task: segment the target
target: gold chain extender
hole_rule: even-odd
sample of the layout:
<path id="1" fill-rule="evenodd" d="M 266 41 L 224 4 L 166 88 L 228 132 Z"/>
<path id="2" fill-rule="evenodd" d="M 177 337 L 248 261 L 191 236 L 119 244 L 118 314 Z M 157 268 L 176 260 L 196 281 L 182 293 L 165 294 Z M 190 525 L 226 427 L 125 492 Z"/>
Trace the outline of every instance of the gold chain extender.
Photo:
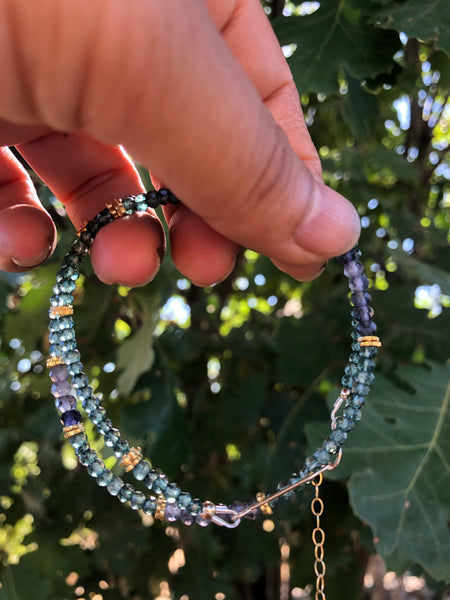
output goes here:
<path id="1" fill-rule="evenodd" d="M 320 524 L 320 517 L 322 516 L 324 508 L 324 504 L 322 500 L 319 496 L 319 488 L 323 480 L 323 476 L 321 472 L 317 479 L 313 480 L 312 483 L 315 488 L 315 496 L 311 503 L 311 509 L 312 513 L 316 518 L 316 526 L 312 533 L 312 540 L 314 544 L 314 553 L 315 559 L 314 566 L 314 570 L 316 577 L 316 583 L 315 600 L 326 600 L 325 591 L 325 578 L 326 566 L 324 560 L 324 551 L 325 533 Z"/>

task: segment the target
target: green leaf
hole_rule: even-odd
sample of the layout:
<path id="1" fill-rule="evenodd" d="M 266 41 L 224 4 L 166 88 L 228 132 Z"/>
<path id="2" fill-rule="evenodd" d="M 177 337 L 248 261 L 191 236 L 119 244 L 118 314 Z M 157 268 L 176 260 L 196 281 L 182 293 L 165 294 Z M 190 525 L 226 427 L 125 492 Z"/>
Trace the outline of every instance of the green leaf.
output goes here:
<path id="1" fill-rule="evenodd" d="M 324 0 L 317 11 L 308 16 L 281 18 L 275 22 L 274 29 L 282 45 L 297 44 L 297 49 L 288 61 L 296 81 L 303 92 L 312 91 L 328 94 L 339 91 L 338 78 L 344 68 L 355 78 L 374 78 L 379 75 L 390 73 L 394 67 L 393 55 L 400 49 L 398 34 L 388 31 L 383 31 L 362 21 L 362 14 L 355 13 L 361 18 L 356 20 L 352 10 L 351 19 L 344 10 L 346 1 Z"/>
<path id="2" fill-rule="evenodd" d="M 396 251 L 392 254 L 395 260 L 399 264 L 411 275 L 419 279 L 420 281 L 429 285 L 435 284 L 439 285 L 443 294 L 450 295 L 450 274 L 446 271 L 435 266 L 420 260 L 403 252 Z"/>
<path id="3" fill-rule="evenodd" d="M 157 310 L 159 299 L 159 295 L 153 295 L 145 298 L 141 297 L 141 325 L 138 331 L 121 344 L 117 351 L 117 359 L 116 364 L 120 374 L 117 380 L 117 388 L 120 394 L 126 396 L 130 394 L 133 390 L 137 381 L 141 375 L 150 369 L 154 361 L 153 338 L 153 332 L 156 324 Z"/>
<path id="4" fill-rule="evenodd" d="M 388 567 L 400 572 L 416 562 L 437 580 L 450 580 L 450 538 L 448 525 L 450 510 L 450 410 L 449 367 L 433 364 L 430 370 L 419 367 L 403 367 L 397 374 L 414 392 L 397 387 L 383 377 L 378 377 L 365 407 L 362 421 L 345 446 L 342 463 L 332 476 L 341 478 L 351 474 L 349 484 L 350 501 L 355 513 L 372 527 L 378 550 L 387 562 Z M 324 427 L 307 429 L 315 440 L 323 433 Z"/>
<path id="5" fill-rule="evenodd" d="M 450 54 L 450 3 L 446 0 L 429 0 L 425 2 L 422 0 L 409 0 L 405 2 L 392 2 L 390 6 L 375 13 L 376 19 L 381 22 L 382 26 L 406 33 L 409 37 L 418 39 L 424 41 L 433 41 L 437 47 L 449 54 Z"/>
<path id="6" fill-rule="evenodd" d="M 378 102 L 376 96 L 365 91 L 362 87 L 360 81 L 350 76 L 347 77 L 348 89 L 342 103 L 342 114 L 352 133 L 356 140 L 360 142 L 366 139 L 370 136 L 378 118 Z"/>

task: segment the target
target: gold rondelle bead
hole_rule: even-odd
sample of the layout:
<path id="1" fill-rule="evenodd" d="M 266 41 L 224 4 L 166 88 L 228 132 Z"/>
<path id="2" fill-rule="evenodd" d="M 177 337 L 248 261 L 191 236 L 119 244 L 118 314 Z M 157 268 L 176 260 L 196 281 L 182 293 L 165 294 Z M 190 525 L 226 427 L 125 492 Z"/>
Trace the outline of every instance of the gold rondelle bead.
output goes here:
<path id="1" fill-rule="evenodd" d="M 358 338 L 358 342 L 361 346 L 365 347 L 370 346 L 377 347 L 381 347 L 381 343 L 379 338 L 376 336 L 363 336 Z"/>
<path id="2" fill-rule="evenodd" d="M 132 447 L 128 453 L 128 454 L 124 456 L 122 460 L 119 464 L 124 467 L 126 472 L 131 471 L 142 459 L 143 455 L 140 447 Z"/>
<path id="3" fill-rule="evenodd" d="M 126 210 L 124 206 L 123 205 L 121 200 L 116 199 L 111 203 L 106 205 L 106 207 L 114 218 L 115 219 L 121 218 L 122 217 L 126 215 Z"/>
<path id="4" fill-rule="evenodd" d="M 62 306 L 51 306 L 49 310 L 50 317 L 68 316 L 73 314 L 73 306 L 71 305 L 64 305 Z"/>
<path id="5" fill-rule="evenodd" d="M 260 505 L 260 509 L 262 514 L 267 516 L 273 514 L 273 513 L 272 509 L 268 503 L 267 503 Z M 256 497 L 257 502 L 261 502 L 266 499 L 266 494 L 263 492 L 258 492 L 256 496 Z"/>
<path id="6" fill-rule="evenodd" d="M 65 364 L 63 358 L 61 357 L 49 357 L 46 361 L 46 368 L 49 369 L 57 365 L 64 364 Z"/>
<path id="7" fill-rule="evenodd" d="M 84 223 L 80 229 L 78 230 L 77 230 L 76 234 L 78 237 L 83 233 L 86 231 L 87 222 L 84 222 Z"/>
<path id="8" fill-rule="evenodd" d="M 155 519 L 163 521 L 165 517 L 166 499 L 163 495 L 159 495 L 157 499 L 157 504 L 154 516 Z"/>
<path id="9" fill-rule="evenodd" d="M 83 433 L 85 429 L 83 423 L 73 425 L 69 426 L 63 428 L 64 437 L 67 439 L 79 433 Z"/>

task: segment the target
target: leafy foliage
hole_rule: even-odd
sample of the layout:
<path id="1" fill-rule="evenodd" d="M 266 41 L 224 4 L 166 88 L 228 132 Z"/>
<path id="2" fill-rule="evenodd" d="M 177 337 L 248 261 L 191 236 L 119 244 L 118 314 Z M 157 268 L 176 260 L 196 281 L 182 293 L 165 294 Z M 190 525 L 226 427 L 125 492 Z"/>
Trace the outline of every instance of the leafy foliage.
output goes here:
<path id="1" fill-rule="evenodd" d="M 324 485 L 328 599 L 359 596 L 367 557 L 377 548 L 392 569 L 412 568 L 437 580 L 449 580 L 448 552 L 449 480 L 449 416 L 445 362 L 448 356 L 450 257 L 447 243 L 449 194 L 450 66 L 444 5 L 439 2 L 324 0 L 314 13 L 315 3 L 287 3 L 284 17 L 273 24 L 282 43 L 293 53 L 290 61 L 302 98 L 307 124 L 322 159 L 325 181 L 356 204 L 364 226 L 361 240 L 383 346 L 377 382 L 365 408 L 362 421 L 345 450 L 342 465 Z M 329 401 L 348 355 L 349 314 L 340 267 L 332 262 L 318 281 L 301 285 L 275 269 L 266 258 L 244 251 L 230 280 L 202 291 L 180 278 L 168 256 L 158 277 L 147 290 L 131 291 L 101 285 L 88 269 L 76 290 L 76 326 L 84 362 L 96 389 L 102 392 L 112 419 L 133 443 L 140 443 L 153 461 L 192 494 L 225 502 L 253 497 L 256 489 L 269 489 L 299 467 L 307 450 L 329 427 Z M 49 383 L 43 367 L 48 341 L 45 331 L 47 302 L 57 267 L 73 233 L 55 211 L 56 201 L 45 187 L 40 195 L 58 220 L 61 240 L 55 257 L 34 273 L 15 276 L 0 272 L 0 600 L 23 600 L 31 596 L 54 600 L 101 596 L 105 600 L 156 598 L 167 589 L 173 598 L 277 599 L 289 551 L 290 579 L 282 584 L 304 589 L 314 581 L 309 488 L 277 507 L 276 515 L 261 522 L 246 522 L 233 531 L 166 526 L 126 509 L 94 484 L 61 441 L 57 416 L 49 397 Z M 181 298 L 190 316 L 169 317 L 158 307 Z M 112 467 L 116 461 L 98 439 L 93 444 Z"/>

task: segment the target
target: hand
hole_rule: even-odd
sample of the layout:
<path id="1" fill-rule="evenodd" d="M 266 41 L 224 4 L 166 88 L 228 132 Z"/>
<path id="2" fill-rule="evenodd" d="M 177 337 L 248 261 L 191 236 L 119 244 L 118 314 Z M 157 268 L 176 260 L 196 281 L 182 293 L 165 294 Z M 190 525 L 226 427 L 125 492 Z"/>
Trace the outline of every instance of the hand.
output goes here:
<path id="1" fill-rule="evenodd" d="M 120 145 L 169 187 L 185 205 L 165 210 L 174 262 L 182 273 L 200 286 L 223 280 L 232 270 L 239 244 L 268 255 L 277 266 L 300 280 L 316 277 L 326 259 L 349 249 L 359 237 L 359 218 L 350 203 L 322 183 L 319 160 L 306 129 L 291 74 L 258 0 L 165 0 L 164 6 L 153 0 L 64 0 L 41 0 L 38 4 L 22 0 L 0 0 L 0 145 L 5 146 L 0 153 L 0 269 L 18 272 L 44 261 L 55 246 L 55 226 L 39 202 L 29 178 L 6 146 L 14 145 L 63 203 L 76 229 L 113 199 L 142 191 L 142 185 L 131 160 Z M 132 286 L 147 283 L 157 272 L 164 242 L 162 228 L 154 215 L 143 214 L 116 221 L 100 232 L 90 255 L 96 272 L 102 281 Z"/>

